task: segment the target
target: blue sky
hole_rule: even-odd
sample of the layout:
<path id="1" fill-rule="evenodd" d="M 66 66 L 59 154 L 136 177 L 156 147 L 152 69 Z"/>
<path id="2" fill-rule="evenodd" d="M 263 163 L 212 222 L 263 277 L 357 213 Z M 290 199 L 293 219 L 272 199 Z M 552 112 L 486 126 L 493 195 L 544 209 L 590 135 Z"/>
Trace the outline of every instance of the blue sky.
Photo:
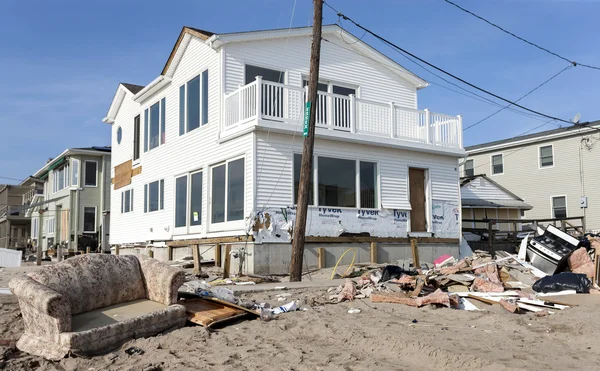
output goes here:
<path id="1" fill-rule="evenodd" d="M 119 81 L 145 85 L 158 76 L 183 25 L 221 32 L 288 27 L 295 0 L 240 1 L 185 1 L 169 2 L 149 0 L 57 1 L 14 1 L 3 1 L 0 16 L 0 63 L 3 73 L 0 94 L 0 177 L 22 179 L 38 170 L 49 157 L 54 157 L 66 148 L 110 144 L 110 127 L 102 122 Z M 331 4 L 360 23 L 417 55 L 469 81 L 510 99 L 516 99 L 565 67 L 568 63 L 516 40 L 440 0 L 328 0 Z M 600 2 L 593 0 L 516 0 L 492 1 L 454 0 L 459 4 L 530 40 L 580 63 L 600 65 L 600 34 L 597 30 L 597 16 L 600 12 Z M 519 103 L 566 120 L 581 112 L 581 122 L 600 119 L 600 109 L 596 92 L 600 82 L 600 71 L 576 66 Z M 419 92 L 419 108 L 428 108 L 436 112 L 463 115 L 465 127 L 494 112 L 498 108 L 433 85 Z M 517 135 L 542 124 L 540 120 L 505 111 L 465 132 L 465 146 Z M 385 45 L 367 35 L 363 39 L 428 81 L 456 89 L 408 61 Z M 312 0 L 297 0 L 293 26 L 310 25 Z M 326 7 L 324 23 L 337 23 L 339 18 Z M 364 33 L 343 21 L 343 26 L 359 37 Z M 556 128 L 558 124 L 549 124 L 539 130 Z M 0 178 L 0 182 L 15 183 L 14 180 Z"/>

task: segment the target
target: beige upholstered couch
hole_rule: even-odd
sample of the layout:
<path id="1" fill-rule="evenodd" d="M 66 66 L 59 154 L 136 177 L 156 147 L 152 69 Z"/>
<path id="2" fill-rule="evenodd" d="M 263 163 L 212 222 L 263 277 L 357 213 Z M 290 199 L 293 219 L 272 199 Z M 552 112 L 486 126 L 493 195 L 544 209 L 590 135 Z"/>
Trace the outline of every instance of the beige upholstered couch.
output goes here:
<path id="1" fill-rule="evenodd" d="M 186 319 L 185 308 L 177 303 L 177 291 L 184 281 L 184 274 L 181 270 L 144 256 L 119 256 L 100 254 L 88 254 L 73 258 L 14 279 L 9 284 L 11 290 L 18 298 L 25 326 L 25 332 L 16 344 L 19 350 L 53 360 L 58 360 L 70 353 L 84 355 L 98 354 L 119 346 L 129 339 L 154 335 L 164 331 L 184 326 Z"/>

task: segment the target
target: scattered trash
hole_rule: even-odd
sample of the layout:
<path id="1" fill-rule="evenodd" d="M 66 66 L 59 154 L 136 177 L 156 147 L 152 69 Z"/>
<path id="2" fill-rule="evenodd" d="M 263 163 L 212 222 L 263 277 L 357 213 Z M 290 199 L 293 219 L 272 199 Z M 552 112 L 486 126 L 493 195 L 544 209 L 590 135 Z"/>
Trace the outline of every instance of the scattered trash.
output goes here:
<path id="1" fill-rule="evenodd" d="M 414 323 L 418 323 L 418 320 L 414 319 L 410 322 Z"/>
<path id="2" fill-rule="evenodd" d="M 10 295 L 11 293 L 10 289 L 6 288 L 0 288 L 0 295 Z"/>
<path id="3" fill-rule="evenodd" d="M 142 355 L 146 352 L 145 351 L 137 347 L 133 346 L 125 350 L 125 354 L 126 353 L 129 355 Z"/>
<path id="4" fill-rule="evenodd" d="M 565 290 L 574 290 L 578 293 L 589 293 L 591 282 L 584 273 L 582 274 L 567 272 L 545 277 L 535 282 L 532 287 L 535 292 L 553 292 Z"/>
<path id="5" fill-rule="evenodd" d="M 361 312 L 361 310 L 357 308 L 352 308 L 348 310 L 348 313 L 351 314 L 357 314 Z"/>
<path id="6" fill-rule="evenodd" d="M 279 314 L 293 311 L 297 310 L 297 305 L 296 301 L 293 301 L 289 303 L 278 307 L 270 310 L 274 314 Z"/>

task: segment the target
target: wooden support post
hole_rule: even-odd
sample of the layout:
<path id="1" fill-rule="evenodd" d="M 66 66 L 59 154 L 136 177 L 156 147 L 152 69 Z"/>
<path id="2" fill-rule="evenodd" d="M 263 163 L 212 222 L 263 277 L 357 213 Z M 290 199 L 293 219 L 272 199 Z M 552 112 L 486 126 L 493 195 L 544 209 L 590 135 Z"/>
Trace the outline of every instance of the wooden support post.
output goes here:
<path id="1" fill-rule="evenodd" d="M 594 284 L 596 284 L 598 287 L 600 280 L 600 249 L 596 249 L 595 252 L 595 272 L 593 280 Z"/>
<path id="2" fill-rule="evenodd" d="M 229 278 L 230 267 L 231 251 L 231 246 L 232 245 L 228 244 L 225 247 L 225 254 L 223 272 L 223 278 L 227 279 L 228 278 Z"/>
<path id="3" fill-rule="evenodd" d="M 173 259 L 173 247 L 171 246 L 167 246 L 168 260 L 168 261 L 172 261 Z"/>
<path id="4" fill-rule="evenodd" d="M 119 255 L 120 245 L 115 245 L 115 255 L 119 256 L 117 255 Z"/>
<path id="5" fill-rule="evenodd" d="M 414 268 L 418 269 L 421 267 L 419 258 L 418 245 L 417 240 L 415 239 L 411 239 L 410 242 L 412 251 L 413 263 Z"/>
<path id="6" fill-rule="evenodd" d="M 201 272 L 201 260 L 199 248 L 199 245 L 195 244 L 197 245 L 192 245 L 193 260 L 194 262 L 193 274 L 197 276 L 200 276 Z"/>
<path id="7" fill-rule="evenodd" d="M 371 242 L 370 245 L 370 251 L 371 263 L 377 263 L 377 243 L 375 242 Z"/>
<path id="8" fill-rule="evenodd" d="M 86 249 L 86 254 L 90 254 L 90 250 L 91 250 L 90 246 L 87 246 Z"/>
<path id="9" fill-rule="evenodd" d="M 319 248 L 317 249 L 318 257 L 318 268 L 321 269 L 325 268 L 325 252 L 324 248 Z"/>
<path id="10" fill-rule="evenodd" d="M 221 244 L 219 243 L 217 243 L 215 247 L 215 259 L 214 257 L 215 262 L 215 266 L 220 267 L 221 265 L 222 260 L 221 255 Z"/>
<path id="11" fill-rule="evenodd" d="M 494 253 L 493 236 L 493 225 L 492 221 L 488 221 L 488 243 L 489 251 L 493 258 Z"/>
<path id="12" fill-rule="evenodd" d="M 148 256 L 151 258 L 154 258 L 154 252 L 151 248 L 148 252 Z"/>
<path id="13" fill-rule="evenodd" d="M 304 248 L 306 232 L 306 225 L 311 172 L 313 161 L 313 156 L 317 107 L 317 93 L 319 77 L 319 69 L 321 42 L 323 0 L 313 0 L 314 10 L 314 16 L 312 32 L 312 38 L 309 75 L 308 80 L 308 100 L 305 107 L 306 121 L 307 128 L 303 145 L 302 159 L 300 171 L 296 217 L 293 233 L 291 257 L 290 262 L 290 282 L 298 282 L 302 280 L 302 272 Z M 327 111 L 330 116 L 333 111 L 331 104 Z M 333 122 L 328 120 L 328 124 L 332 126 Z M 331 102 L 331 97 L 328 97 L 328 102 Z"/>

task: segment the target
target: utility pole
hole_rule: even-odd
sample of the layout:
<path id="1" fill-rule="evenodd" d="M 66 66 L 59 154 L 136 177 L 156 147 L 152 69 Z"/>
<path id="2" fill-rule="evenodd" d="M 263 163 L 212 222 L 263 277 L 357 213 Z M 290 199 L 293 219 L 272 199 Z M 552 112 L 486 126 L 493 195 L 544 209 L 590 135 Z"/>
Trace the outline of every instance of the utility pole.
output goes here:
<path id="1" fill-rule="evenodd" d="M 319 75 L 319 71 L 322 25 L 322 16 L 323 0 L 313 0 L 314 10 L 314 16 L 312 32 L 312 44 L 311 49 L 308 91 L 308 97 L 305 109 L 305 121 L 303 149 L 299 183 L 296 217 L 293 234 L 291 260 L 290 263 L 290 282 L 296 282 L 301 281 L 302 277 L 302 266 L 305 240 L 305 236 L 309 191 L 313 158 L 315 127 L 317 104 L 317 90 Z"/>

